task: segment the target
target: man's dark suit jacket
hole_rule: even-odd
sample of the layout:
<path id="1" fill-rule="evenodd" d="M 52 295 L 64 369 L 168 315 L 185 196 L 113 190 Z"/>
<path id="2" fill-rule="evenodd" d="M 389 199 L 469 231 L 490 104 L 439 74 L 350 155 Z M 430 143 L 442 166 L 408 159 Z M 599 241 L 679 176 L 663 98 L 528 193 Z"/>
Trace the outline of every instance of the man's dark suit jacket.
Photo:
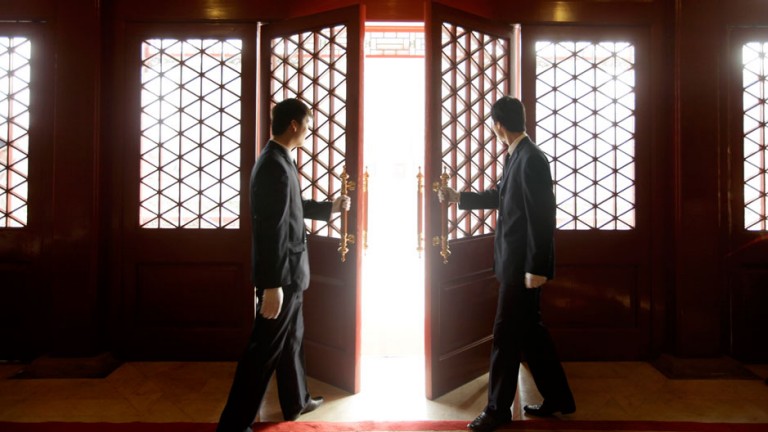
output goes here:
<path id="1" fill-rule="evenodd" d="M 250 186 L 250 200 L 252 220 L 252 279 L 256 288 L 263 289 L 282 287 L 286 294 L 306 289 L 309 284 L 309 265 L 306 244 L 305 218 L 324 220 L 329 220 L 332 208 L 332 202 L 319 202 L 302 199 L 297 169 L 287 149 L 274 141 L 269 141 L 261 153 L 251 173 Z"/>
<path id="2" fill-rule="evenodd" d="M 550 278 L 554 277 L 554 257 L 555 201 L 551 176 L 548 161 L 545 154 L 526 136 L 518 145 L 505 162 L 502 177 L 496 188 L 478 193 L 470 192 L 460 193 L 459 209 L 498 209 L 495 235 L 494 268 L 497 279 L 503 284 L 521 284 L 526 272 Z"/>

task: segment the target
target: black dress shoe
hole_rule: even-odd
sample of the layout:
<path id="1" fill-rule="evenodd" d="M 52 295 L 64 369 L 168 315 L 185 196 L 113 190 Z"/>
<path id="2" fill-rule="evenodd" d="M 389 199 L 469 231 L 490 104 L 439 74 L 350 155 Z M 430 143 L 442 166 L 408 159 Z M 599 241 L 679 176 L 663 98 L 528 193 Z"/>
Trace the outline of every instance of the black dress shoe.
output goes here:
<path id="1" fill-rule="evenodd" d="M 557 413 L 566 414 L 574 413 L 576 408 L 574 403 L 560 405 L 556 404 L 550 404 L 545 401 L 544 403 L 535 405 L 528 405 L 524 406 L 525 413 L 531 415 L 541 417 L 550 417 Z"/>
<path id="2" fill-rule="evenodd" d="M 467 425 L 468 428 L 477 432 L 490 432 L 495 430 L 501 426 L 510 422 L 512 418 L 508 417 L 499 417 L 485 412 L 485 411 L 480 413 L 472 422 Z"/>
<path id="3" fill-rule="evenodd" d="M 321 396 L 310 398 L 310 400 L 299 413 L 292 417 L 287 419 L 287 420 L 291 421 L 295 421 L 301 415 L 306 414 L 315 410 L 319 407 L 324 403 L 324 398 Z"/>

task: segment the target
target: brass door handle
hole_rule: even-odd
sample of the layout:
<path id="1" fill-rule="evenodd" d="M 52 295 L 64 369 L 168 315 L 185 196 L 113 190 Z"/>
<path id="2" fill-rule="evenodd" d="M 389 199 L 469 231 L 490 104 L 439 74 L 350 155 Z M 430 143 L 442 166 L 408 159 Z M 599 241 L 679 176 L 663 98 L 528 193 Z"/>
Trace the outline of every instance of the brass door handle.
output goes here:
<path id="1" fill-rule="evenodd" d="M 354 243 L 355 239 L 354 235 L 348 233 L 348 223 L 347 218 L 348 214 L 348 210 L 341 208 L 341 236 L 340 245 L 338 250 L 341 255 L 341 261 L 346 262 L 346 255 L 349 251 L 349 245 Z M 344 165 L 341 176 L 341 195 L 348 195 L 349 191 L 354 190 L 356 186 L 356 182 L 349 180 L 349 176 L 346 170 L 346 166 Z"/>
<path id="2" fill-rule="evenodd" d="M 448 258 L 451 254 L 449 246 L 448 233 L 448 208 L 449 204 L 445 196 L 441 204 L 441 234 L 439 238 L 436 235 L 433 239 L 433 246 L 441 245 L 440 255 L 442 256 L 444 264 L 448 262 Z M 446 188 L 448 185 L 449 176 L 445 170 L 440 177 L 440 181 L 433 182 L 433 190 L 437 193 L 442 189 Z"/>
<path id="3" fill-rule="evenodd" d="M 369 174 L 367 166 L 363 176 L 363 183 L 362 190 L 363 194 L 362 199 L 363 199 L 362 212 L 362 223 L 363 247 L 366 251 L 368 248 L 368 198 L 369 178 Z"/>
<path id="4" fill-rule="evenodd" d="M 419 258 L 421 258 L 424 249 L 423 244 L 424 240 L 423 227 L 423 203 L 424 177 L 421 171 L 420 165 L 417 176 L 417 248 L 416 248 L 419 254 Z"/>

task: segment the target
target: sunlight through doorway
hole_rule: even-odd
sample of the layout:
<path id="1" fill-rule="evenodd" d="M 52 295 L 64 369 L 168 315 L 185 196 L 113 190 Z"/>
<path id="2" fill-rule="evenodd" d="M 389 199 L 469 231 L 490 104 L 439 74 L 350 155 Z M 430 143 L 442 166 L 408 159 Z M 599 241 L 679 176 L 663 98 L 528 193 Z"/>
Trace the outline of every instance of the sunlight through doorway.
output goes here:
<path id="1" fill-rule="evenodd" d="M 368 247 L 363 260 L 362 312 L 362 391 L 382 391 L 389 387 L 400 388 L 405 384 L 424 399 L 424 263 L 417 250 L 417 173 L 424 159 L 425 83 L 424 32 L 422 23 L 366 23 L 364 78 L 364 157 L 369 172 Z"/>

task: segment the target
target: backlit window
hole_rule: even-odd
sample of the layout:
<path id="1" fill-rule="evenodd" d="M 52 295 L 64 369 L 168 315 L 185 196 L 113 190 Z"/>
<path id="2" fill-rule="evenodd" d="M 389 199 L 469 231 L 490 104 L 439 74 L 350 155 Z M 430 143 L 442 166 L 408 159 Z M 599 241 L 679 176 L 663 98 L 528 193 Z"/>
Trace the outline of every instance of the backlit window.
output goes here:
<path id="1" fill-rule="evenodd" d="M 745 229 L 752 231 L 763 231 L 768 230 L 768 150 L 766 136 L 768 132 L 768 113 L 766 75 L 768 71 L 768 42 L 751 42 L 744 45 L 742 50 L 743 60 L 743 111 L 744 191 L 744 213 Z"/>
<path id="2" fill-rule="evenodd" d="M 627 230 L 635 228 L 635 50 L 633 44 L 622 42 L 538 41 L 536 47 L 536 142 L 550 158 L 557 202 L 557 228 L 564 230 Z"/>
<path id="3" fill-rule="evenodd" d="M 241 80 L 242 41 L 236 40 L 189 39 L 150 39 L 142 43 L 141 98 L 140 223 L 142 228 L 238 228 L 240 203 Z"/>
<path id="4" fill-rule="evenodd" d="M 0 228 L 17 228 L 26 226 L 28 219 L 28 183 L 29 165 L 30 89 L 31 67 L 30 62 L 32 51 L 31 41 L 23 37 L 0 37 Z"/>

